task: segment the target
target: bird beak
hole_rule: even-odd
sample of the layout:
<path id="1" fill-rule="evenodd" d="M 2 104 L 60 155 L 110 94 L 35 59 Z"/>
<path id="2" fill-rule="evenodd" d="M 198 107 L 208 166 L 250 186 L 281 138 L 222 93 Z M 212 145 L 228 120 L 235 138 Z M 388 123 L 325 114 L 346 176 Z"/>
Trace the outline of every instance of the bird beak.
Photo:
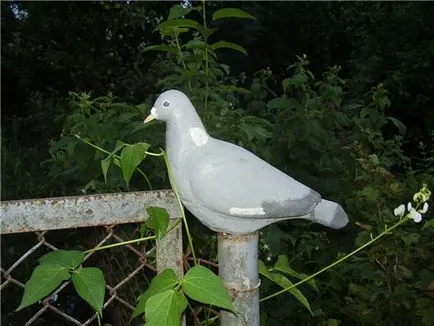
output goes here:
<path id="1" fill-rule="evenodd" d="M 155 108 L 152 108 L 151 110 L 151 114 L 147 116 L 147 117 L 144 121 L 145 124 L 155 119 L 156 119 L 155 112 Z"/>
<path id="2" fill-rule="evenodd" d="M 148 115 L 144 121 L 145 124 L 155 119 L 155 116 L 151 114 L 149 115 Z"/>

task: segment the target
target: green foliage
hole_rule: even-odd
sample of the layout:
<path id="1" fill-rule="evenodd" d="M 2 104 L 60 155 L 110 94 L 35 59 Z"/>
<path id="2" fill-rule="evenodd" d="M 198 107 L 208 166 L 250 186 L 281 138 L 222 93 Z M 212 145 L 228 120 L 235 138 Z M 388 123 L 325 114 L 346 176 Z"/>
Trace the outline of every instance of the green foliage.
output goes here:
<path id="1" fill-rule="evenodd" d="M 72 273 L 71 279 L 76 290 L 80 297 L 90 304 L 93 309 L 101 315 L 104 302 L 105 292 L 105 281 L 103 273 L 100 269 L 92 267 L 87 268 L 82 268 Z"/>
<path id="2" fill-rule="evenodd" d="M 246 146 L 253 149 L 261 150 L 271 135 L 271 125 L 267 120 L 257 116 L 246 114 L 246 110 L 241 107 L 240 97 L 250 94 L 249 90 L 240 86 L 240 79 L 230 77 L 230 67 L 218 62 L 218 50 L 223 49 L 231 49 L 247 55 L 246 49 L 237 44 L 223 40 L 218 40 L 211 44 L 210 39 L 218 30 L 213 24 L 215 20 L 233 18 L 256 19 L 251 15 L 241 9 L 231 8 L 223 8 L 213 12 L 213 22 L 207 25 L 205 3 L 189 9 L 181 9 L 174 6 L 167 20 L 157 25 L 155 30 L 161 33 L 164 44 L 147 46 L 143 51 L 157 50 L 166 53 L 165 57 L 161 57 L 157 62 L 160 78 L 157 84 L 164 89 L 176 88 L 185 92 L 193 102 L 208 129 L 214 135 Z M 198 13 L 202 18 L 202 23 L 189 19 L 178 17 Z M 177 10 L 181 11 L 177 14 L 172 14 Z M 263 155 L 267 155 L 265 149 Z M 185 35 L 189 36 L 186 41 Z"/>
<path id="3" fill-rule="evenodd" d="M 157 294 L 148 299 L 145 309 L 146 324 L 152 326 L 158 326 L 162 325 L 167 326 L 175 326 L 180 325 L 180 320 L 182 314 L 186 308 L 188 303 L 184 296 L 174 289 L 170 289 L 163 292 Z"/>
<path id="4" fill-rule="evenodd" d="M 213 273 L 209 269 L 199 265 L 197 265 L 189 270 L 184 277 L 182 283 L 183 289 L 188 296 L 193 299 L 202 303 L 214 305 L 229 310 L 234 311 L 234 307 L 226 289 L 223 284 L 220 278 Z"/>
<path id="5" fill-rule="evenodd" d="M 120 163 L 124 179 L 128 189 L 128 186 L 134 171 L 143 160 L 145 158 L 147 149 L 151 146 L 146 143 L 137 143 L 133 145 L 126 145 L 122 150 L 120 157 Z M 106 172 L 105 175 L 106 177 Z"/>
<path id="6" fill-rule="evenodd" d="M 147 105 L 133 106 L 115 102 L 115 98 L 110 94 L 106 97 L 92 98 L 90 94 L 84 93 L 79 94 L 71 93 L 70 97 L 72 113 L 65 121 L 63 132 L 64 136 L 51 146 L 52 164 L 50 175 L 55 179 L 71 181 L 77 187 L 75 191 L 87 192 L 104 191 L 119 191 L 147 187 L 151 188 L 151 182 L 162 183 L 163 176 L 158 176 L 165 170 L 153 160 L 143 170 L 137 169 L 138 173 L 145 177 L 146 185 L 141 182 L 131 184 L 131 179 L 135 170 L 143 161 L 150 146 L 146 140 L 150 133 L 161 133 L 162 131 L 150 126 L 144 125 L 142 117 L 146 115 Z M 149 171 L 153 171 L 153 177 L 150 181 L 146 176 Z M 112 164 L 121 169 L 110 169 Z M 85 143 L 93 143 L 94 148 Z"/>
<path id="7" fill-rule="evenodd" d="M 57 250 L 49 253 L 45 255 L 38 260 L 41 265 L 59 265 L 65 268 L 72 270 L 76 269 L 84 260 L 84 253 L 81 251 L 72 250 L 68 251 L 62 250 Z"/>
<path id="8" fill-rule="evenodd" d="M 262 261 L 259 261 L 259 273 L 268 279 L 285 289 L 293 285 L 293 284 L 288 278 L 283 275 L 279 273 L 274 272 L 270 272 Z M 306 309 L 312 313 L 312 311 L 309 303 L 305 296 L 301 293 L 301 291 L 296 288 L 291 288 L 293 289 L 288 290 Z"/>
<path id="9" fill-rule="evenodd" d="M 319 190 L 326 198 L 330 196 L 343 204 L 356 225 L 351 231 L 355 246 L 360 246 L 371 239 L 371 234 L 382 233 L 385 224 L 394 224 L 395 218 L 391 213 L 407 192 L 416 189 L 415 183 L 408 184 L 411 178 L 407 173 L 410 161 L 404 154 L 402 149 L 405 126 L 399 121 L 385 114 L 390 104 L 388 93 L 381 84 L 371 90 L 371 102 L 346 104 L 344 96 L 345 82 L 338 77 L 339 68 L 333 67 L 318 81 L 308 69 L 307 57 L 300 57 L 297 64 L 290 66 L 294 73 L 282 82 L 283 94 L 268 101 L 269 116 L 273 117 L 274 132 L 272 142 L 274 157 L 279 166 L 297 179 Z M 353 263 L 342 263 L 328 282 L 321 277 L 315 281 L 318 288 L 328 287 L 327 293 L 314 300 L 316 295 L 304 287 L 303 294 L 315 317 L 324 321 L 336 315 L 336 311 L 341 308 L 342 316 L 337 320 L 370 323 L 376 323 L 380 319 L 395 323 L 402 319 L 404 314 L 415 323 L 420 320 L 416 311 L 409 308 L 416 303 L 418 292 L 412 284 L 420 276 L 410 272 L 412 266 L 428 264 L 427 245 L 431 232 L 418 232 L 410 225 L 408 231 L 398 230 L 392 241 L 384 241 L 358 255 Z M 351 242 L 335 243 L 340 236 L 329 235 L 302 228 L 301 222 L 287 222 L 299 228 L 293 229 L 288 225 L 277 225 L 285 232 L 275 233 L 276 226 L 271 226 L 264 241 L 262 250 L 267 261 L 273 260 L 273 256 L 288 250 L 292 269 L 309 273 L 334 260 L 339 251 L 351 247 Z M 308 322 L 300 310 L 295 309 L 290 313 L 273 302 L 270 306 L 265 302 L 266 316 L 269 324 L 276 325 L 280 319 L 297 318 L 302 323 Z M 394 136 L 388 138 L 383 134 L 386 127 L 394 131 Z M 280 256 L 275 266 L 270 268 L 284 273 L 279 265 L 283 261 Z M 279 285 L 281 275 L 270 278 Z M 405 291 L 406 295 L 400 296 L 396 291 Z M 427 180 L 425 169 L 420 176 Z M 394 172 L 400 171 L 400 181 Z M 278 244 L 274 238 L 280 238 Z"/>
<path id="10" fill-rule="evenodd" d="M 131 317 L 135 317 L 145 312 L 146 303 L 149 298 L 170 289 L 173 289 L 179 282 L 178 278 L 175 273 L 172 269 L 166 269 L 160 273 L 153 278 L 148 288 L 144 293 L 140 295 L 138 299 L 138 303 Z"/>
<path id="11" fill-rule="evenodd" d="M 49 264 L 47 265 L 41 265 L 36 267 L 32 274 L 31 278 L 26 282 L 24 294 L 21 303 L 16 310 L 16 312 L 38 301 L 46 296 L 56 289 L 63 281 L 68 280 L 71 276 L 68 272 L 67 268 L 60 265 Z"/>
<path id="12" fill-rule="evenodd" d="M 56 250 L 45 255 L 39 259 L 40 265 L 35 268 L 30 278 L 25 285 L 23 298 L 16 312 L 35 303 L 44 298 L 51 293 L 65 281 L 72 279 L 72 282 L 78 294 L 101 316 L 105 293 L 105 281 L 104 276 L 101 270 L 93 267 L 83 268 L 80 267 L 84 259 L 84 252 L 75 250 Z"/>
<path id="13" fill-rule="evenodd" d="M 148 207 L 146 210 L 149 216 L 145 223 L 146 227 L 154 231 L 156 234 L 157 239 L 161 239 L 166 232 L 169 225 L 170 219 L 169 214 L 165 208 L 155 207 Z"/>
<path id="14" fill-rule="evenodd" d="M 138 303 L 133 313 L 132 317 L 136 317 L 144 313 L 147 324 L 152 325 L 170 326 L 180 324 L 180 318 L 187 306 L 187 302 L 185 295 L 194 300 L 202 303 L 212 305 L 228 310 L 235 311 L 231 299 L 220 278 L 207 268 L 199 265 L 191 268 L 182 279 L 178 279 L 174 271 L 170 269 L 166 269 L 153 278 L 149 287 L 138 299 Z"/>

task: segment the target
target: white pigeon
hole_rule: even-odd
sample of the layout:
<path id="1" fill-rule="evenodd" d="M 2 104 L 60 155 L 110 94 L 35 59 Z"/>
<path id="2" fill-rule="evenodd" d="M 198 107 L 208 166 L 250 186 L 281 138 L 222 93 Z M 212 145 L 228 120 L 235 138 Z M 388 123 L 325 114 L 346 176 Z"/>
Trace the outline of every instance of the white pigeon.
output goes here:
<path id="1" fill-rule="evenodd" d="M 168 90 L 161 94 L 156 101 L 150 115 L 143 121 L 146 123 L 154 119 L 166 121 L 166 149 L 172 174 L 182 202 L 188 210 L 204 224 L 214 231 L 235 234 L 253 232 L 269 224 L 286 219 L 303 218 L 336 229 L 344 227 L 348 221 L 347 215 L 339 204 L 321 199 L 320 195 L 316 192 L 275 168 L 244 148 L 212 137 L 207 133 L 201 120 L 192 104 L 186 95 L 176 90 Z"/>

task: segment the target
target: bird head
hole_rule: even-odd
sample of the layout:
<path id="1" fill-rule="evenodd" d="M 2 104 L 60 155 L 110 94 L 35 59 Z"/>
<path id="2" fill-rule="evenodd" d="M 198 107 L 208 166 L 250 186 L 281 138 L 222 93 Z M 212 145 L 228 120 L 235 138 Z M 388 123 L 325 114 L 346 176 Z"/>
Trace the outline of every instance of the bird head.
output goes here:
<path id="1" fill-rule="evenodd" d="M 155 119 L 164 121 L 168 121 L 173 118 L 181 115 L 181 110 L 190 107 L 194 110 L 193 106 L 187 96 L 183 93 L 179 91 L 175 90 L 169 90 L 164 92 L 158 97 L 153 106 L 151 110 L 151 114 L 144 120 L 144 124 Z"/>

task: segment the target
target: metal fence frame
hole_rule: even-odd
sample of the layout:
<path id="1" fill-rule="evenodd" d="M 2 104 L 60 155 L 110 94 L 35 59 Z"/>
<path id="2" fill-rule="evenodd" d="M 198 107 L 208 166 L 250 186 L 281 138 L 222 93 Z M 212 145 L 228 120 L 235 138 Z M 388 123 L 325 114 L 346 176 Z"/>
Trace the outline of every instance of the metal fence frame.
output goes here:
<path id="1" fill-rule="evenodd" d="M 101 247 L 109 241 L 121 242 L 125 240 L 118 236 L 114 230 L 115 226 L 122 224 L 135 223 L 143 223 L 148 217 L 146 208 L 151 206 L 166 208 L 171 218 L 171 225 L 178 224 L 152 248 L 146 252 L 141 252 L 130 245 L 124 246 L 137 255 L 139 264 L 135 270 L 129 274 L 119 284 L 111 285 L 107 284 L 108 295 L 103 308 L 107 308 L 113 301 L 124 305 L 132 311 L 134 306 L 117 295 L 117 290 L 146 267 L 157 272 L 171 267 L 181 277 L 183 270 L 182 223 L 178 223 L 181 218 L 181 212 L 173 192 L 169 190 L 154 191 L 107 194 L 22 200 L 4 201 L 0 203 L 1 214 L 0 219 L 1 224 L 0 234 L 8 234 L 30 232 L 36 233 L 36 244 L 10 266 L 0 266 L 2 277 L 0 288 L 0 292 L 8 286 L 17 285 L 23 289 L 25 280 L 19 280 L 13 277 L 13 272 L 42 245 L 54 250 L 58 249 L 46 240 L 45 236 L 48 231 L 96 226 L 105 226 L 107 234 L 95 247 Z M 97 318 L 95 313 L 85 321 L 81 322 L 57 307 L 53 302 L 53 296 L 58 295 L 71 281 L 66 281 L 50 296 L 41 301 L 42 308 L 24 325 L 30 325 L 48 310 L 54 312 L 74 325 L 89 325 Z M 151 266 L 146 257 L 155 249 L 156 266 Z M 85 255 L 85 260 L 89 258 L 93 253 Z"/>

